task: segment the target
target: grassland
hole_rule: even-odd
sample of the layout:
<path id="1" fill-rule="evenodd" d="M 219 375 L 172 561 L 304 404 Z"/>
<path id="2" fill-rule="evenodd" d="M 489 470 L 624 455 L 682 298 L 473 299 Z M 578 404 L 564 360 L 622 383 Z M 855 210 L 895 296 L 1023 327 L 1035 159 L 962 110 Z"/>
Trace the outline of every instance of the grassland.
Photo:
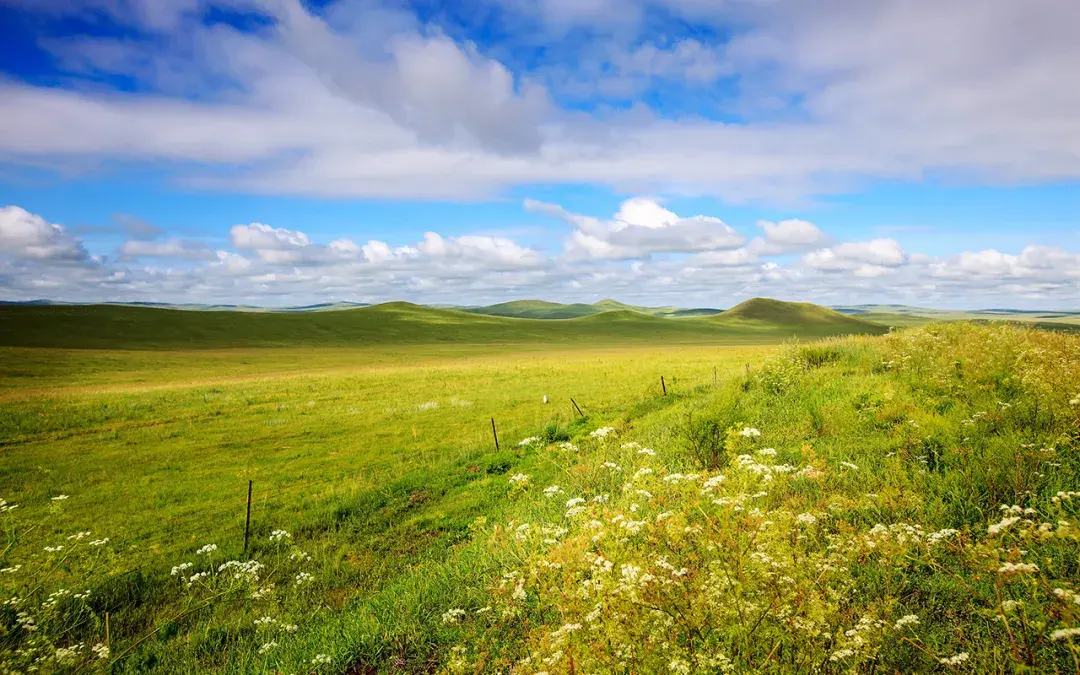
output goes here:
<path id="1" fill-rule="evenodd" d="M 4 322 L 0 370 L 0 497 L 19 508 L 3 512 L 0 600 L 23 598 L 0 607 L 0 655 L 11 670 L 36 663 L 43 672 L 506 672 L 822 672 L 943 672 L 968 668 L 996 672 L 1074 672 L 1075 646 L 1056 632 L 1080 625 L 1077 534 L 1057 522 L 1076 518 L 1071 498 L 1080 466 L 1080 340 L 1074 336 L 1002 326 L 954 325 L 880 336 L 881 328 L 816 309 L 757 302 L 730 315 L 673 321 L 616 312 L 572 320 L 535 322 L 434 311 L 431 336 L 421 335 L 412 306 L 311 313 L 318 329 L 283 320 L 266 336 L 264 323 L 232 323 L 185 311 L 193 326 L 169 315 L 32 315 L 22 334 Z M 868 334 L 807 345 L 776 346 L 802 323 L 809 337 L 847 332 Z M 253 481 L 252 540 L 242 551 L 247 481 Z M 76 331 L 44 348 L 24 345 L 61 327 Z M 1019 509 L 1015 520 L 991 536 L 1002 504 Z M 364 311 L 385 321 L 392 337 L 372 337 Z M 105 615 L 110 617 L 108 657 L 91 652 L 105 640 Z M 154 332 L 145 323 L 165 316 L 170 333 Z M 693 327 L 656 334 L 652 321 Z M 109 338 L 128 349 L 92 349 Z M 490 428 L 494 417 L 502 446 L 495 450 Z M 565 340 L 543 330 L 570 330 Z M 21 611 L 39 628 L 28 632 Z"/>
<path id="2" fill-rule="evenodd" d="M 109 305 L 75 306 L 0 306 L 0 346 L 99 349 L 206 349 L 270 347 L 345 347 L 389 345 L 474 344 L 570 344 L 685 343 L 740 344 L 770 339 L 776 342 L 798 336 L 820 337 L 849 333 L 884 333 L 885 327 L 823 310 L 821 320 L 787 321 L 728 322 L 722 317 L 702 317 L 673 321 L 622 309 L 560 321 L 489 316 L 403 303 L 390 303 L 356 309 L 303 313 L 276 313 L 189 311 Z"/>

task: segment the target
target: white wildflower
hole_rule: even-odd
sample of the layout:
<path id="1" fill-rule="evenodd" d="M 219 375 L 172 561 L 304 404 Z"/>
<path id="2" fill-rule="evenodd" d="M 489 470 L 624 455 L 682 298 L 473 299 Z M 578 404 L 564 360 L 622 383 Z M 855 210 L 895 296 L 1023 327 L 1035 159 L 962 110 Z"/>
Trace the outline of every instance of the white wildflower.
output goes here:
<path id="1" fill-rule="evenodd" d="M 910 614 L 902 617 L 895 622 L 894 629 L 899 630 L 906 626 L 912 626 L 919 625 L 920 623 L 918 616 L 914 614 Z"/>
<path id="2" fill-rule="evenodd" d="M 1058 641 L 1080 636 L 1080 628 L 1069 628 L 1065 629 L 1059 629 L 1052 632 L 1050 638 L 1053 641 Z"/>
<path id="3" fill-rule="evenodd" d="M 969 659 L 969 654 L 966 652 L 962 652 L 950 657 L 940 658 L 939 662 L 945 665 L 959 665 Z"/>
<path id="4" fill-rule="evenodd" d="M 595 430 L 588 435 L 592 438 L 602 439 L 616 431 L 614 427 L 602 427 Z"/>

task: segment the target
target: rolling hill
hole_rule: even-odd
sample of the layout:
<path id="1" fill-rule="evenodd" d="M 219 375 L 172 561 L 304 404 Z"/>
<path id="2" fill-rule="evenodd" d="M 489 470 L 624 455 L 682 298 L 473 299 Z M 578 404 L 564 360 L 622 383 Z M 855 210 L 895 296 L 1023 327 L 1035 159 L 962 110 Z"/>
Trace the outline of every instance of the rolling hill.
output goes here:
<path id="1" fill-rule="evenodd" d="M 524 318 L 545 319 L 562 319 L 588 316 L 609 311 L 627 310 L 656 317 L 679 318 L 713 315 L 722 312 L 718 309 L 706 308 L 650 307 L 631 305 L 611 299 L 605 299 L 592 304 L 579 303 L 565 304 L 539 300 L 519 300 L 478 307 L 458 307 L 462 311 L 478 314 Z"/>
<path id="2" fill-rule="evenodd" d="M 0 346 L 108 349 L 204 349 L 299 346 L 304 347 L 459 343 L 463 344 L 554 343 L 596 344 L 638 342 L 737 344 L 808 337 L 886 332 L 887 328 L 812 305 L 753 300 L 715 317 L 693 317 L 675 321 L 621 308 L 563 320 L 500 317 L 398 302 L 338 311 L 296 312 L 232 312 L 181 310 L 115 305 L 73 305 L 65 306 L 9 305 L 0 307 Z"/>
<path id="3" fill-rule="evenodd" d="M 773 333 L 786 331 L 794 335 L 877 334 L 888 332 L 886 327 L 860 318 L 846 315 L 825 307 L 809 303 L 788 302 L 764 298 L 753 298 L 706 320 L 720 325 L 749 332 Z"/>

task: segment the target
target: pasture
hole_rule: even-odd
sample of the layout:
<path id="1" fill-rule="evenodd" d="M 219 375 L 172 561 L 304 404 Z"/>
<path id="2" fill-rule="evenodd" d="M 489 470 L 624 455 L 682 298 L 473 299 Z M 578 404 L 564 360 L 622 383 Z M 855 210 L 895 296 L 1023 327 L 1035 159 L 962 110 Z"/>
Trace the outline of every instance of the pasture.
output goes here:
<path id="1" fill-rule="evenodd" d="M 643 319 L 678 324 L 671 334 L 628 330 L 616 341 L 597 337 L 644 320 L 617 313 L 535 325 L 527 320 L 477 316 L 492 341 L 440 340 L 409 326 L 413 339 L 344 346 L 340 324 L 313 346 L 286 323 L 269 346 L 224 348 L 250 328 L 203 316 L 153 340 L 138 311 L 111 339 L 126 349 L 71 348 L 80 339 L 96 347 L 104 329 L 55 335 L 69 346 L 0 348 L 0 493 L 5 545 L 0 560 L 0 655 L 10 671 L 139 673 L 662 672 L 1074 672 L 1079 655 L 1071 631 L 1080 627 L 1080 534 L 1072 527 L 1080 488 L 1080 342 L 1076 336 L 1001 325 L 938 324 L 904 332 L 781 345 L 785 316 L 833 318 L 812 309 L 764 304 L 732 319 L 718 333 L 697 324 L 710 319 Z M 537 341 L 506 339 L 561 329 L 578 337 Z M 248 483 L 252 486 L 250 542 L 244 543 Z M 471 319 L 449 312 L 456 331 L 473 330 Z"/>

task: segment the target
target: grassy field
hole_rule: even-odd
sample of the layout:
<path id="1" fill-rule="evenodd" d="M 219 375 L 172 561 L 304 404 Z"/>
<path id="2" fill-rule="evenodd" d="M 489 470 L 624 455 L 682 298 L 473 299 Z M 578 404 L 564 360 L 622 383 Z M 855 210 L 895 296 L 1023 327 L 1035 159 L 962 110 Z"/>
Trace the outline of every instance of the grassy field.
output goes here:
<path id="1" fill-rule="evenodd" d="M 649 319 L 694 328 L 652 339 L 637 316 L 618 314 L 542 323 L 571 331 L 563 340 L 527 321 L 436 312 L 431 336 L 422 335 L 412 306 L 313 313 L 301 319 L 341 314 L 313 329 L 286 318 L 267 337 L 261 325 L 180 312 L 194 323 L 130 308 L 31 315 L 30 330 L 66 347 L 31 347 L 6 323 L 0 359 L 0 492 L 5 540 L 0 564 L 0 658 L 11 671 L 136 673 L 613 672 L 1079 672 L 1071 628 L 1080 627 L 1080 543 L 1072 526 L 1080 465 L 1080 338 L 1000 325 L 935 325 L 913 331 L 776 346 L 802 320 L 810 337 L 873 325 L 840 321 L 820 308 L 755 303 L 729 318 Z M 371 329 L 363 311 L 408 315 L 388 325 L 393 337 L 345 343 Z M 243 551 L 248 481 L 253 485 L 251 541 Z M 152 332 L 146 318 L 167 317 L 168 331 Z M 85 321 L 73 336 L 52 333 L 72 321 Z M 92 349 L 108 337 L 129 349 Z M 222 348 L 244 339 L 256 346 Z"/>
<path id="2" fill-rule="evenodd" d="M 856 333 L 876 334 L 887 331 L 885 327 L 818 307 L 813 313 L 792 304 L 757 299 L 723 315 L 670 320 L 627 310 L 613 310 L 587 316 L 560 320 L 501 317 L 434 308 L 399 302 L 339 311 L 276 313 L 198 311 L 102 305 L 86 306 L 0 306 L 0 346 L 96 349 L 208 349 L 270 347 L 354 347 L 358 346 L 456 344 L 514 345 L 518 344 L 567 345 L 682 343 L 742 344 Z M 767 318 L 758 316 L 755 310 L 767 305 Z"/>

